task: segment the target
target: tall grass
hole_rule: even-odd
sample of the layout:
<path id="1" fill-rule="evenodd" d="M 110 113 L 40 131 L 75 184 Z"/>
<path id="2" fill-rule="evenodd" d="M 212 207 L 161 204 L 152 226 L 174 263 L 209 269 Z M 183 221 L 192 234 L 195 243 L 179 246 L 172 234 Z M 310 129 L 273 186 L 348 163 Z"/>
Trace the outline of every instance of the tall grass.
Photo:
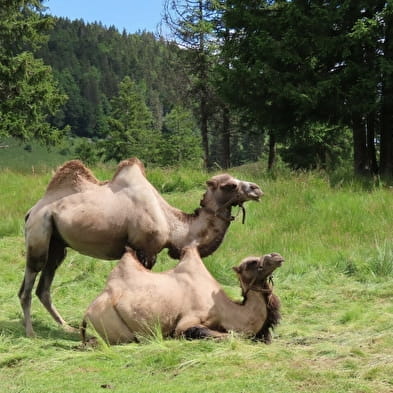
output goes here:
<path id="1" fill-rule="evenodd" d="M 220 270 L 223 265 L 229 267 L 236 263 L 241 256 L 276 251 L 290 257 L 292 261 L 286 266 L 287 274 L 303 274 L 313 269 L 338 272 L 349 275 L 354 275 L 360 279 L 367 279 L 371 275 L 376 278 L 392 274 L 393 234 L 390 229 L 393 218 L 391 203 L 392 192 L 390 188 L 376 188 L 370 191 L 354 191 L 353 187 L 331 187 L 329 180 L 323 173 L 299 173 L 291 177 L 287 176 L 274 180 L 254 164 L 230 171 L 237 177 L 258 182 L 265 193 L 260 203 L 248 202 L 246 206 L 246 225 L 241 224 L 241 212 L 234 208 L 233 214 L 238 214 L 227 235 L 223 245 L 229 252 L 207 258 L 206 264 Z M 0 174 L 0 214 L 2 218 L 0 222 L 0 236 L 20 236 L 23 232 L 23 218 L 28 209 L 43 195 L 53 169 L 44 174 L 23 174 L 9 170 L 2 170 Z M 173 170 L 148 169 L 148 178 L 171 204 L 185 211 L 190 212 L 197 208 L 205 188 L 204 182 L 212 175 L 196 169 L 180 170 Z M 93 170 L 100 179 L 107 179 L 113 175 L 114 168 L 99 168 Z M 224 283 L 232 283 L 225 270 L 216 272 L 224 278 Z M 215 263 L 217 258 L 221 259 L 220 264 Z"/>
<path id="2" fill-rule="evenodd" d="M 72 139 L 63 142 L 63 144 L 57 147 L 45 147 L 33 141 L 24 143 L 21 142 L 16 139 L 9 138 L 4 140 L 0 139 L 0 144 L 7 147 L 0 149 L 0 170 L 10 169 L 22 173 L 45 173 L 51 168 L 55 167 L 68 159 L 74 158 L 71 152 Z"/>
<path id="3" fill-rule="evenodd" d="M 1 257 L 0 316 L 0 371 L 3 391 L 40 393 L 77 391 L 96 392 L 105 388 L 118 392 L 251 392 L 298 393 L 363 392 L 388 393 L 393 391 L 393 334 L 393 310 L 392 297 L 393 273 L 392 192 L 390 188 L 338 181 L 332 184 L 330 177 L 320 172 L 267 174 L 260 163 L 230 170 L 232 175 L 258 183 L 265 193 L 260 203 L 247 202 L 245 225 L 241 224 L 241 212 L 231 225 L 222 244 L 214 254 L 204 259 L 206 266 L 232 297 L 239 299 L 240 291 L 235 275 L 231 268 L 247 255 L 259 255 L 274 251 L 281 253 L 287 261 L 275 274 L 275 290 L 282 302 L 282 322 L 276 330 L 271 346 L 251 342 L 236 335 L 223 342 L 209 341 L 163 340 L 158 327 L 138 343 L 109 348 L 102 343 L 95 349 L 81 349 L 78 336 L 66 333 L 59 329 L 37 299 L 33 299 L 33 323 L 38 337 L 33 340 L 25 338 L 20 318 L 21 313 L 16 294 L 23 276 L 24 262 L 23 219 L 25 213 L 43 194 L 52 172 L 23 174 L 10 170 L 0 171 L 0 253 Z M 106 262 L 83 256 L 71 250 L 57 273 L 53 288 L 54 302 L 67 321 L 76 326 L 80 323 L 85 309 L 105 285 L 105 279 L 117 261 Z M 204 182 L 211 176 L 197 169 L 177 170 L 163 170 L 148 168 L 147 175 L 168 202 L 184 211 L 191 212 L 197 207 L 205 188 Z M 173 267 L 175 263 L 163 250 L 153 270 L 160 271 Z M 114 167 L 98 166 L 93 172 L 102 180 L 112 177 Z"/>

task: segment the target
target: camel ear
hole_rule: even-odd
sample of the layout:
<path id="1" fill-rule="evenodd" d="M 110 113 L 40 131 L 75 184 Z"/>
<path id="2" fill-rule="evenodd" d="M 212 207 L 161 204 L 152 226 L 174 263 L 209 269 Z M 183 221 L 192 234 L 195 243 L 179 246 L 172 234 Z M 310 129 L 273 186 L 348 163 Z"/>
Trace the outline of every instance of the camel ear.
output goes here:
<path id="1" fill-rule="evenodd" d="M 207 179 L 206 183 L 208 186 L 214 188 L 212 189 L 216 189 L 218 184 L 217 185 L 217 181 L 212 179 L 208 180 Z"/>
<path id="2" fill-rule="evenodd" d="M 237 183 L 233 181 L 228 181 L 228 182 L 221 184 L 220 187 L 222 189 L 228 191 L 234 190 L 237 186 Z"/>

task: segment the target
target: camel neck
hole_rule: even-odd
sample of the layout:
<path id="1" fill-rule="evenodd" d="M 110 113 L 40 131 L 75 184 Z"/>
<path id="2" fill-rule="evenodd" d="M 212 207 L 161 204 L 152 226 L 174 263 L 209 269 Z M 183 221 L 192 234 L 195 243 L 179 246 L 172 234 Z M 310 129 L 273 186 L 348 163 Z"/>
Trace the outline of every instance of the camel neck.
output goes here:
<path id="1" fill-rule="evenodd" d="M 202 258 L 213 253 L 220 245 L 231 222 L 231 214 L 230 207 L 226 208 L 223 212 L 218 215 L 205 207 L 200 207 L 192 214 L 188 214 L 178 211 L 175 213 L 174 218 L 170 222 L 171 227 L 170 234 L 170 242 L 168 246 L 170 256 L 174 258 L 179 258 L 182 249 L 190 244 L 195 240 L 198 244 L 198 249 Z"/>
<path id="2" fill-rule="evenodd" d="M 260 292 L 250 290 L 246 299 L 242 304 L 237 303 L 228 298 L 222 309 L 223 326 L 225 330 L 229 331 L 232 330 L 249 334 L 256 334 L 261 328 L 267 317 L 267 309 L 264 297 Z"/>
<path id="3" fill-rule="evenodd" d="M 230 222 L 233 221 L 235 217 L 234 218 L 231 214 L 231 207 L 220 208 L 214 209 L 207 207 L 201 207 L 200 210 L 204 212 L 208 215 L 212 215 L 228 223 L 232 223 Z"/>

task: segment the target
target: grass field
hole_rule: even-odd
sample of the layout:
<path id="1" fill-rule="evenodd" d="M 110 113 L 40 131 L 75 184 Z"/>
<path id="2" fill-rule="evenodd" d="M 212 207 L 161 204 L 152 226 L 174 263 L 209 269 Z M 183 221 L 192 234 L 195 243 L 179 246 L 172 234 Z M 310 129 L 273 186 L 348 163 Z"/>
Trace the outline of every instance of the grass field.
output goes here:
<path id="1" fill-rule="evenodd" d="M 235 298 L 239 295 L 238 285 L 231 268 L 246 256 L 278 251 L 287 259 L 275 275 L 275 290 L 282 302 L 282 321 L 276 330 L 271 346 L 253 342 L 236 335 L 222 342 L 208 341 L 163 340 L 158 332 L 140 343 L 109 347 L 103 344 L 95 349 L 81 349 L 78 335 L 66 333 L 57 327 L 37 298 L 33 299 L 33 322 L 37 335 L 35 339 L 25 338 L 17 295 L 24 268 L 23 215 L 40 198 L 51 175 L 50 169 L 32 173 L 3 169 L 0 173 L 0 278 L 0 378 L 2 391 L 24 393 L 100 392 L 106 389 L 116 392 L 189 392 L 272 393 L 311 392 L 315 393 L 366 392 L 382 393 L 393 392 L 393 213 L 392 205 L 393 191 L 390 187 L 366 187 L 359 183 L 333 185 L 323 173 L 285 173 L 277 177 L 268 176 L 260 165 L 254 164 L 230 172 L 243 179 L 257 182 L 266 193 L 261 203 L 247 203 L 246 223 L 242 226 L 240 214 L 231 226 L 221 247 L 204 261 L 210 271 Z M 101 290 L 108 274 L 116 262 L 97 261 L 71 251 L 58 272 L 53 287 L 54 302 L 67 321 L 77 327 L 87 306 Z M 148 170 L 148 176 L 171 204 L 189 212 L 196 208 L 204 190 L 203 182 L 210 176 L 196 170 L 180 171 Z M 163 251 L 155 267 L 156 271 L 168 269 L 176 264 Z M 101 178 L 109 177 L 112 169 L 101 167 L 94 171 Z"/>

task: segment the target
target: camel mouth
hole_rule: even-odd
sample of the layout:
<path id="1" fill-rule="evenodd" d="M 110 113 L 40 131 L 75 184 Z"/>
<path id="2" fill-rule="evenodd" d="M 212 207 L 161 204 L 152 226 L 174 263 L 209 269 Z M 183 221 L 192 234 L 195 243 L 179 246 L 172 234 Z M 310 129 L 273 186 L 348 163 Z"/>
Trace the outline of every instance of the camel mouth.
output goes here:
<path id="1" fill-rule="evenodd" d="M 243 202 L 252 201 L 259 202 L 261 197 L 263 194 L 264 193 L 259 194 L 254 192 L 251 192 L 246 194 L 245 193 L 244 197 L 239 198 L 239 201 L 235 204 L 241 206 Z"/>
<path id="2" fill-rule="evenodd" d="M 250 194 L 252 195 L 249 195 L 249 200 L 252 200 L 258 202 L 260 201 L 260 197 L 263 195 Z"/>
<path id="3" fill-rule="evenodd" d="M 243 199 L 243 201 L 253 200 L 255 201 L 259 201 L 260 197 L 262 197 L 264 194 L 260 187 L 254 183 L 252 183 L 244 182 L 238 190 L 240 199 Z"/>
<path id="4" fill-rule="evenodd" d="M 263 191 L 258 188 L 254 188 L 253 190 L 247 193 L 247 196 L 249 200 L 251 200 L 259 202 L 261 197 L 264 195 Z"/>
<path id="5" fill-rule="evenodd" d="M 284 263 L 285 259 L 279 254 L 275 252 L 272 253 L 268 255 L 268 256 L 273 259 L 273 263 L 278 266 L 280 266 Z"/>
<path id="6" fill-rule="evenodd" d="M 281 267 L 284 263 L 285 260 L 283 259 L 278 260 L 274 261 L 274 267 L 276 268 Z"/>
<path id="7" fill-rule="evenodd" d="M 265 265 L 265 262 L 263 257 L 261 260 L 259 269 L 262 270 L 267 269 L 265 270 L 270 270 L 270 276 L 273 272 L 273 271 L 282 266 L 285 260 L 285 259 L 276 253 L 272 253 L 265 256 L 272 260 L 268 261 L 270 262 L 266 261 L 268 264 L 268 266 Z"/>

